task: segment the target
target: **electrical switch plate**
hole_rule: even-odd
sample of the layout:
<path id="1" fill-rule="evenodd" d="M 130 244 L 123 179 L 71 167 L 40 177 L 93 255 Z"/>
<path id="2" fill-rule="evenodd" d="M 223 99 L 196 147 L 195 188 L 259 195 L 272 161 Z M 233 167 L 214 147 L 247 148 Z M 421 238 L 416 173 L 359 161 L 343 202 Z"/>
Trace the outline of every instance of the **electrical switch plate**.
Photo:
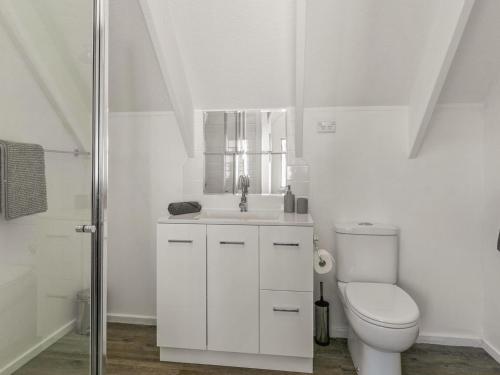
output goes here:
<path id="1" fill-rule="evenodd" d="M 335 133 L 336 131 L 336 121 L 319 121 L 317 124 L 317 132 L 320 133 Z"/>

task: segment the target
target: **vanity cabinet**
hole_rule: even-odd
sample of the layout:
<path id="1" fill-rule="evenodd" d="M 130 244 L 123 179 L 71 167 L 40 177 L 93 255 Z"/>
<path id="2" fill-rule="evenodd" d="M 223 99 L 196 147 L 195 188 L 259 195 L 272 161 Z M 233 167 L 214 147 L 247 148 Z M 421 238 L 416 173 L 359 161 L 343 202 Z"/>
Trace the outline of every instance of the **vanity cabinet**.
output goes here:
<path id="1" fill-rule="evenodd" d="M 286 356 L 309 357 L 313 357 L 313 346 L 311 341 L 305 338 L 312 337 L 313 327 L 313 319 L 312 292 L 275 291 L 262 290 L 260 300 L 260 349 L 261 353 L 265 354 Z"/>
<path id="2" fill-rule="evenodd" d="M 208 350 L 245 353 L 259 353 L 259 276 L 258 227 L 254 226 L 234 225 L 208 225 L 207 230 L 207 345 Z"/>
<path id="3" fill-rule="evenodd" d="M 157 342 L 159 347 L 171 347 L 189 349 L 206 349 L 206 225 L 170 224 L 158 226 L 157 240 Z"/>
<path id="4" fill-rule="evenodd" d="M 158 327 L 158 344 L 163 361 L 198 363 L 290 371 L 311 372 L 313 353 L 313 226 L 201 224 L 181 224 L 177 223 L 158 223 L 157 313 Z"/>
<path id="5" fill-rule="evenodd" d="M 266 354 L 288 356 L 308 357 L 313 355 L 313 345 L 302 338 L 310 336 L 313 329 L 313 229 L 309 227 L 261 226 L 260 231 L 260 320 L 260 352 Z"/>
<path id="6" fill-rule="evenodd" d="M 260 226 L 260 255 L 261 289 L 274 290 L 304 291 L 313 292 L 313 272 L 304 272 L 310 270 L 313 265 L 313 237 L 312 228 L 306 227 Z"/>

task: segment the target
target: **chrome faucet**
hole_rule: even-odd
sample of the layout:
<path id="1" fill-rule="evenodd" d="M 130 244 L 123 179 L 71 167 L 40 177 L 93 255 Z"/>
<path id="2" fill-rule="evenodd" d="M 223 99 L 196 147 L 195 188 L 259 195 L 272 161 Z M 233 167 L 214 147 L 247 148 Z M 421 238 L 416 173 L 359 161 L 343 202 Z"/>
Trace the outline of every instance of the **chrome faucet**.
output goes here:
<path id="1" fill-rule="evenodd" d="M 241 196 L 241 200 L 239 206 L 241 212 L 247 212 L 248 210 L 248 204 L 247 199 L 248 189 L 250 185 L 250 180 L 248 175 L 240 175 L 238 181 L 238 190 L 241 190 L 242 194 Z"/>

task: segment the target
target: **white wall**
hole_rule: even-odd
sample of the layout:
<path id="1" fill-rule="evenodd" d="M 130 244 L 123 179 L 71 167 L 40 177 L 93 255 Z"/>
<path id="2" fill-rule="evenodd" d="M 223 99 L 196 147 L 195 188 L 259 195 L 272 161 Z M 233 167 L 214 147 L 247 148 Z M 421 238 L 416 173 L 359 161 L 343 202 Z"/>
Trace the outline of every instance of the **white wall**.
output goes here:
<path id="1" fill-rule="evenodd" d="M 484 270 L 484 313 L 483 320 L 484 338 L 490 349 L 490 354 L 494 355 L 496 359 L 500 362 L 500 295 L 499 291 L 500 281 L 500 254 L 495 247 L 500 228 L 500 175 L 499 171 L 500 161 L 500 76 L 491 89 L 487 102 L 485 113 L 485 149 L 484 158 L 485 177 L 484 248 L 483 262 Z"/>
<path id="2" fill-rule="evenodd" d="M 186 155 L 175 118 L 172 112 L 146 113 L 111 113 L 109 124 L 109 188 L 108 201 L 109 223 L 108 272 L 108 313 L 112 315 L 123 315 L 156 316 L 156 222 L 159 217 L 166 214 L 168 203 L 182 199 L 182 168 Z"/>
<path id="3" fill-rule="evenodd" d="M 392 223 L 401 228 L 400 258 L 400 285 L 414 297 L 422 311 L 421 335 L 480 338 L 481 334 L 481 246 L 482 140 L 481 136 L 482 122 L 481 111 L 477 109 L 441 109 L 436 112 L 426 142 L 418 159 L 409 160 L 406 153 L 408 112 L 405 108 L 324 109 L 306 109 L 304 131 L 304 157 L 310 166 L 311 212 L 314 217 L 322 248 L 332 249 L 334 244 L 333 224 L 338 221 L 364 220 Z M 328 298 L 333 304 L 332 334 L 344 334 L 345 322 L 334 286 L 334 276 L 330 275 L 325 279 Z M 337 134 L 319 134 L 315 132 L 316 121 L 331 119 L 337 120 Z"/>

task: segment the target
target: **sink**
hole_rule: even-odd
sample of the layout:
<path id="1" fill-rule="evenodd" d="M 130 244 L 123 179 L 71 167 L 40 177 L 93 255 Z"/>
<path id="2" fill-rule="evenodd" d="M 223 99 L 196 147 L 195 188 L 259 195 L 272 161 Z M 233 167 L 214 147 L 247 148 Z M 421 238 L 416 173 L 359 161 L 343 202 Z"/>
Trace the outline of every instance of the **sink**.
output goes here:
<path id="1" fill-rule="evenodd" d="M 217 219 L 224 220 L 247 221 L 251 221 L 255 220 L 262 221 L 274 221 L 280 219 L 281 212 L 277 211 L 256 211 L 244 212 L 228 210 L 203 210 L 197 218 L 202 219 Z"/>

